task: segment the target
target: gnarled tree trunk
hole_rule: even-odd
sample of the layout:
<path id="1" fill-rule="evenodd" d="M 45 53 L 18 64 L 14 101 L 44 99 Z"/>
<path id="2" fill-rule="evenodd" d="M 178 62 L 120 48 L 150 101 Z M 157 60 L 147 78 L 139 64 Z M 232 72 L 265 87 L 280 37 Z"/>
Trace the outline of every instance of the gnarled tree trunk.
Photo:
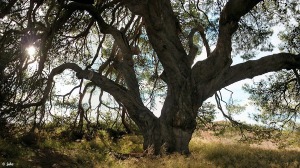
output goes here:
<path id="1" fill-rule="evenodd" d="M 144 134 L 143 132 L 144 144 L 143 143 L 144 150 L 151 150 L 148 152 L 152 152 L 155 154 L 165 153 L 163 152 L 169 153 L 178 152 L 182 154 L 188 154 L 190 153 L 189 148 L 189 143 L 191 139 L 194 128 L 184 128 L 176 127 L 171 125 L 167 125 L 164 120 L 158 119 L 157 120 L 157 124 L 153 125 L 152 129 L 148 129 Z"/>
<path id="2" fill-rule="evenodd" d="M 126 83 L 126 88 L 120 85 L 102 75 L 103 74 L 86 70 L 82 70 L 74 65 L 69 65 L 72 69 L 76 71 L 78 78 L 84 78 L 90 80 L 102 89 L 111 94 L 120 103 L 125 107 L 130 117 L 139 127 L 144 138 L 144 149 L 153 148 L 156 154 L 160 153 L 161 147 L 163 147 L 169 152 L 189 153 L 189 143 L 196 125 L 196 119 L 197 111 L 205 100 L 222 88 L 240 80 L 272 71 L 288 68 L 299 67 L 299 56 L 291 54 L 279 54 L 269 56 L 262 60 L 252 61 L 232 66 L 231 51 L 231 39 L 233 34 L 237 29 L 240 18 L 251 10 L 261 0 L 229 0 L 222 11 L 219 22 L 219 33 L 216 47 L 211 53 L 205 36 L 204 31 L 201 27 L 197 29 L 200 33 L 208 54 L 208 58 L 202 61 L 198 61 L 193 67 L 192 65 L 198 49 L 193 44 L 193 35 L 196 29 L 192 30 L 189 37 L 189 44 L 190 50 L 188 54 L 185 50 L 178 34 L 180 27 L 169 0 L 135 1 L 137 0 L 129 1 L 125 0 L 124 3 L 133 13 L 141 16 L 150 42 L 160 61 L 164 69 L 161 78 L 167 85 L 167 95 L 159 118 L 155 117 L 151 111 L 145 107 L 140 96 L 138 81 L 134 70 L 132 58 L 133 54 L 129 45 L 128 40 L 123 32 L 110 25 L 106 24 L 95 8 L 89 6 L 70 4 L 69 7 L 86 10 L 95 18 L 99 26 L 103 32 L 112 35 L 117 45 L 121 50 L 120 54 L 122 59 L 115 61 L 115 69 L 121 73 Z"/>
<path id="3" fill-rule="evenodd" d="M 192 87 L 189 80 L 183 82 L 181 87 L 174 88 L 170 88 L 167 95 L 162 111 L 161 115 L 157 120 L 156 118 L 150 127 L 151 128 L 147 128 L 145 133 L 143 133 L 145 142 L 144 143 L 144 149 L 153 146 L 155 150 L 155 153 L 159 153 L 162 146 L 167 153 L 178 152 L 184 154 L 189 154 L 189 146 L 188 146 L 195 128 L 196 126 L 196 122 L 197 108 L 195 108 L 195 99 L 193 99 L 193 92 Z"/>
<path id="4" fill-rule="evenodd" d="M 243 79 L 249 78 L 269 72 L 284 69 L 300 68 L 300 55 L 285 53 L 270 55 L 255 61 L 250 61 L 232 66 L 231 50 L 232 44 L 231 39 L 234 32 L 237 31 L 240 18 L 250 11 L 250 10 L 262 0 L 229 0 L 226 4 L 221 13 L 219 23 L 219 31 L 218 38 L 215 49 L 211 52 L 204 34 L 204 30 L 201 26 L 193 29 L 188 37 L 189 48 L 188 52 L 179 37 L 180 28 L 178 20 L 173 11 L 170 0 L 123 0 L 119 1 L 112 1 L 112 4 L 122 2 L 116 6 L 125 5 L 132 13 L 141 17 L 150 43 L 160 62 L 163 67 L 164 71 L 160 76 L 163 81 L 167 84 L 167 95 L 159 118 L 155 117 L 153 113 L 146 107 L 142 100 L 139 88 L 139 84 L 134 67 L 133 52 L 129 42 L 130 37 L 126 37 L 126 29 L 119 29 L 115 26 L 106 22 L 102 15 L 106 10 L 100 10 L 92 5 L 86 5 L 73 2 L 66 5 L 65 19 L 57 20 L 61 22 L 68 19 L 75 10 L 84 10 L 88 12 L 96 22 L 102 33 L 111 35 L 114 39 L 114 46 L 118 46 L 118 52 L 114 53 L 117 56 L 111 58 L 101 66 L 97 72 L 86 69 L 84 70 L 74 63 L 66 63 L 53 69 L 49 75 L 47 84 L 43 98 L 40 102 L 24 105 L 22 107 L 38 106 L 46 101 L 51 90 L 54 76 L 62 72 L 66 69 L 71 69 L 76 72 L 79 79 L 83 78 L 92 81 L 94 85 L 98 86 L 104 91 L 113 96 L 119 104 L 125 107 L 130 117 L 139 127 L 144 138 L 144 149 L 153 148 L 156 154 L 160 153 L 161 147 L 165 147 L 168 152 L 172 152 L 189 153 L 189 143 L 196 125 L 196 119 L 197 111 L 205 100 L 222 88 Z M 199 31 L 207 51 L 207 59 L 200 61 L 192 65 L 197 53 L 197 48 L 193 43 L 193 36 L 196 30 Z M 117 82 L 103 74 L 103 70 L 107 67 L 108 63 L 124 78 L 124 83 Z M 130 23 L 126 28 L 130 30 Z M 55 28 L 55 33 L 60 27 Z"/>

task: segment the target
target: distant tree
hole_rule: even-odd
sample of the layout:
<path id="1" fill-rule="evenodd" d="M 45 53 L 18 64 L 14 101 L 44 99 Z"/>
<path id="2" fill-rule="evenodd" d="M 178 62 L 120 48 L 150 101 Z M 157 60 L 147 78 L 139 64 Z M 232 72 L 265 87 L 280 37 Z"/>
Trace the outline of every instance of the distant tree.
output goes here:
<path id="1" fill-rule="evenodd" d="M 246 61 L 254 57 L 257 50 L 270 51 L 274 48 L 269 39 L 272 32 L 272 27 L 280 23 L 286 25 L 299 20 L 297 14 L 299 7 L 299 1 L 273 0 L 220 0 L 210 1 L 190 0 L 150 0 L 97 0 L 93 5 L 74 2 L 49 0 L 39 1 L 32 0 L 28 1 L 19 1 L 1 2 L 0 23 L 0 40 L 1 58 L 9 58 L 10 66 L 5 66 L 1 70 L 2 76 L 13 75 L 12 87 L 8 90 L 13 91 L 12 97 L 1 100 L 7 108 L 21 109 L 25 112 L 15 111 L 15 115 L 20 119 L 24 117 L 37 124 L 44 120 L 45 112 L 53 112 L 53 99 L 62 99 L 63 104 L 69 97 L 77 92 L 78 107 L 76 121 L 80 129 L 84 121 L 89 122 L 88 114 L 97 113 L 97 118 L 103 108 L 119 112 L 124 108 L 128 117 L 136 124 L 144 138 L 144 149 L 154 148 L 155 153 L 159 153 L 161 147 L 165 146 L 168 152 L 189 153 L 189 143 L 196 126 L 196 119 L 200 108 L 205 100 L 212 96 L 221 89 L 235 82 L 269 72 L 285 69 L 296 69 L 300 67 L 300 59 L 299 50 L 268 55 L 256 60 Z M 72 84 L 76 86 L 68 94 L 58 96 L 54 90 L 62 87 L 58 85 L 59 77 L 65 84 Z M 98 106 L 94 108 L 91 101 L 87 104 L 83 103 L 84 97 L 88 97 L 88 93 L 92 95 L 97 94 Z M 153 113 L 158 99 L 164 99 L 160 117 L 156 117 Z M 199 47 L 204 47 L 208 57 L 201 61 L 195 61 L 196 56 L 200 54 Z M 37 52 L 31 59 L 25 51 L 30 46 L 34 46 Z M 234 65 L 232 59 L 236 55 L 241 56 L 246 62 Z M 297 36 L 292 29 L 287 29 L 283 34 L 292 35 Z M 38 64 L 36 70 L 28 70 L 35 60 Z"/>

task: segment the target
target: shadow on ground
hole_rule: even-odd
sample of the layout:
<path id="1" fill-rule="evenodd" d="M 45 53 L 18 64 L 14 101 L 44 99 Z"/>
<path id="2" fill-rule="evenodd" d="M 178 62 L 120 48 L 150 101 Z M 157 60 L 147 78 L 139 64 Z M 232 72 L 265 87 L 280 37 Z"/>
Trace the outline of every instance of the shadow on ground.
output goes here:
<path id="1" fill-rule="evenodd" d="M 10 153 L 6 154 L 8 153 L 2 151 L 2 155 L 0 157 L 0 163 L 1 163 L 0 167 L 2 166 L 4 167 L 8 165 L 5 164 L 12 164 L 8 166 L 14 167 L 34 167 L 51 167 L 55 168 L 66 167 L 78 167 L 78 165 L 75 160 L 68 156 L 57 152 L 51 149 L 37 149 L 28 153 L 20 151 L 20 152 L 17 156 L 15 155 L 11 155 Z"/>
<path id="2" fill-rule="evenodd" d="M 59 153 L 51 149 L 42 149 L 44 150 L 39 149 L 34 153 L 36 153 L 36 157 L 32 160 L 30 164 L 36 167 L 77 167 L 77 165 L 75 161 L 71 158 L 66 155 Z"/>

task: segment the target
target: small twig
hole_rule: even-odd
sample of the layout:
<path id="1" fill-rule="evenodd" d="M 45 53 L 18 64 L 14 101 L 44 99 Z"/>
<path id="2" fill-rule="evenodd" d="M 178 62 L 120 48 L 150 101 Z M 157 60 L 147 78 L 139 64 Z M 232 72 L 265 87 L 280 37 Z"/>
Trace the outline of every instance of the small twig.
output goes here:
<path id="1" fill-rule="evenodd" d="M 295 75 L 297 80 L 298 86 L 300 86 L 300 76 L 297 70 L 296 69 L 292 69 Z"/>

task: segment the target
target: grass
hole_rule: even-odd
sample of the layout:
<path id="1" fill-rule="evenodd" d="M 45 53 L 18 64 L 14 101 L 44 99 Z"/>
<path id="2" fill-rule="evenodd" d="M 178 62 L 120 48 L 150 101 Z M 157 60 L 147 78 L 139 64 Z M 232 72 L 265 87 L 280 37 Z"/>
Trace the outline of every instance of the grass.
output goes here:
<path id="1" fill-rule="evenodd" d="M 249 145 L 237 144 L 230 144 L 214 143 L 206 144 L 198 145 L 198 147 L 194 148 L 194 153 L 198 154 L 198 156 L 202 154 L 206 161 L 210 161 L 216 167 L 239 167 L 243 168 L 274 167 L 300 167 L 300 151 L 282 150 L 275 150 L 256 148 L 250 147 Z"/>
<path id="2" fill-rule="evenodd" d="M 99 136 L 95 139 L 90 141 L 71 142 L 67 141 L 63 141 L 57 138 L 46 137 L 34 147 L 28 147 L 16 141 L 11 141 L 0 139 L 0 164 L 4 162 L 12 162 L 17 167 L 95 167 L 138 168 L 151 167 L 155 168 L 162 167 L 173 168 L 194 167 L 201 168 L 228 167 L 247 168 L 266 167 L 275 168 L 279 167 L 290 168 L 295 168 L 300 167 L 300 151 L 299 146 L 295 145 L 288 149 L 281 149 L 275 148 L 271 141 L 266 147 L 266 143 L 256 144 L 247 144 L 238 142 L 235 134 L 220 136 L 214 136 L 213 132 L 205 131 L 197 131 L 190 142 L 191 156 L 185 156 L 177 154 L 158 156 L 152 156 L 140 158 L 130 158 L 123 160 L 116 159 L 109 150 L 117 151 L 123 153 L 142 152 L 142 138 L 138 136 L 132 135 L 125 136 L 116 143 L 110 140 L 108 136 L 103 132 L 99 132 Z"/>

